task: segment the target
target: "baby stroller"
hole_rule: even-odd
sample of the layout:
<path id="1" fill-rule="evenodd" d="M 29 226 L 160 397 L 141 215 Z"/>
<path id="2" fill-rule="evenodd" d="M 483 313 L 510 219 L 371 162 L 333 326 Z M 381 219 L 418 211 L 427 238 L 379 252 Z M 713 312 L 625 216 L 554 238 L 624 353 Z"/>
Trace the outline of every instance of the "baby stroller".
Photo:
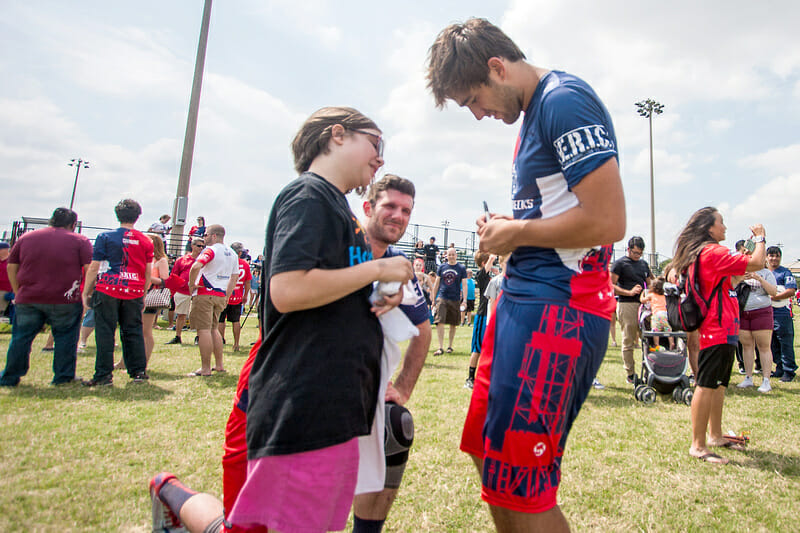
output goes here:
<path id="1" fill-rule="evenodd" d="M 634 377 L 634 393 L 636 399 L 650 405 L 656 401 L 656 392 L 663 394 L 672 394 L 673 401 L 690 405 L 693 395 L 689 378 L 686 374 L 688 366 L 688 358 L 685 332 L 659 332 L 650 330 L 650 313 L 648 304 L 640 307 L 639 322 L 642 333 L 642 361 L 641 374 Z M 670 344 L 672 338 L 673 348 L 669 348 Z"/>

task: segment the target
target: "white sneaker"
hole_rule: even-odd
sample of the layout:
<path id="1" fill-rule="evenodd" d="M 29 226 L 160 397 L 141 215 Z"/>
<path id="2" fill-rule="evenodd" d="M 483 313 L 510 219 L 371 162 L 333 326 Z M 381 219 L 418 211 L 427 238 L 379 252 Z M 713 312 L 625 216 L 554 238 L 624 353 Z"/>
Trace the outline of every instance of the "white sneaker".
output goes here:
<path id="1" fill-rule="evenodd" d="M 745 378 L 741 383 L 736 386 L 739 388 L 743 388 L 741 389 L 747 388 L 755 386 L 754 385 L 752 378 L 753 377 L 745 377 Z"/>
<path id="2" fill-rule="evenodd" d="M 770 382 L 768 378 L 765 378 L 762 383 L 761 386 L 759 386 L 757 390 L 761 393 L 767 393 L 771 391 L 772 390 Z"/>
<path id="3" fill-rule="evenodd" d="M 592 385 L 592 387 L 598 390 L 602 390 L 606 388 L 605 387 L 599 380 L 595 379 L 594 378 Z"/>

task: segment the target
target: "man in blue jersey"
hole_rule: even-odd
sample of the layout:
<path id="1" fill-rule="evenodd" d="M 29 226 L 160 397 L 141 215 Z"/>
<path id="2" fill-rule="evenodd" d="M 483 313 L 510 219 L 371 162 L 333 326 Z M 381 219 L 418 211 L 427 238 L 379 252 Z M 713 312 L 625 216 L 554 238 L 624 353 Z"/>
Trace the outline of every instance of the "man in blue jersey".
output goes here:
<path id="1" fill-rule="evenodd" d="M 466 267 L 462 264 L 457 262 L 457 252 L 455 248 L 449 248 L 446 253 L 446 262 L 439 266 L 436 279 L 432 293 L 435 295 L 435 305 L 434 324 L 436 325 L 439 348 L 434 352 L 434 356 L 442 355 L 445 351 L 443 347 L 444 337 L 444 326 L 449 324 L 449 341 L 447 353 L 452 353 L 456 327 L 461 323 L 461 305 L 466 306 L 467 288 L 467 280 Z"/>
<path id="2" fill-rule="evenodd" d="M 791 309 L 791 298 L 796 294 L 797 284 L 792 273 L 788 268 L 781 266 L 782 252 L 778 246 L 771 246 L 766 250 L 767 258 L 767 266 L 775 277 L 778 287 L 778 293 L 772 297 L 773 303 L 773 316 L 774 324 L 771 345 L 775 368 L 773 376 L 778 378 L 783 382 L 790 382 L 794 380 L 797 369 L 794 350 L 794 330 Z"/>
<path id="3" fill-rule="evenodd" d="M 481 215 L 477 222 L 481 250 L 499 254 L 512 253 L 497 304 L 485 334 L 482 353 L 460 449 L 472 455 L 482 474 L 482 498 L 488 502 L 498 531 L 569 531 L 569 526 L 556 501 L 561 461 L 568 432 L 585 398 L 605 354 L 611 316 L 615 302 L 608 271 L 612 243 L 621 239 L 625 232 L 625 209 L 613 123 L 606 109 L 590 86 L 575 76 L 528 64 L 522 51 L 497 27 L 479 18 L 444 28 L 429 51 L 428 84 L 439 108 L 449 99 L 470 110 L 478 121 L 487 115 L 511 125 L 524 113 L 514 158 L 511 187 L 513 215 Z"/>

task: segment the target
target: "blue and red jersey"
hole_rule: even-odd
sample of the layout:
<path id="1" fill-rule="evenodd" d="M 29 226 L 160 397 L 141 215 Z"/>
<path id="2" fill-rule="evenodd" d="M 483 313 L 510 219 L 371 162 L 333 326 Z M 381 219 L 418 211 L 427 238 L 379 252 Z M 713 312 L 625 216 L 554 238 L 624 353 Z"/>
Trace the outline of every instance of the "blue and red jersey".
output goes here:
<path id="1" fill-rule="evenodd" d="M 587 175 L 613 157 L 618 158 L 616 138 L 610 115 L 591 87 L 579 78 L 559 71 L 551 71 L 542 78 L 526 110 L 515 151 L 512 178 L 512 205 L 514 219 L 541 219 L 555 217 L 577 206 L 578 200 L 572 189 Z M 509 295 L 527 297 L 562 304 L 607 318 L 614 312 L 615 301 L 608 271 L 612 250 L 612 242 L 591 248 L 581 249 L 558 249 L 538 247 L 518 247 L 509 260 L 503 288 Z"/>
<path id="2" fill-rule="evenodd" d="M 154 257 L 154 250 L 152 242 L 148 236 L 135 229 L 118 228 L 112 231 L 102 233 L 95 239 L 92 260 L 101 262 L 96 286 L 96 290 L 118 299 L 132 299 L 144 296 L 145 288 L 146 272 Z"/>

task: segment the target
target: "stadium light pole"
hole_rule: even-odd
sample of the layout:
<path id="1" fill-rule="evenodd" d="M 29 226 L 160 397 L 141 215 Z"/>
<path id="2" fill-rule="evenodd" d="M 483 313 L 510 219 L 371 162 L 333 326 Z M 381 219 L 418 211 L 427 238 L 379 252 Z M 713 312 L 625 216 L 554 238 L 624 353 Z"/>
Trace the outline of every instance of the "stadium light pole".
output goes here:
<path id="1" fill-rule="evenodd" d="M 648 99 L 641 101 L 635 103 L 639 115 L 648 119 L 649 123 L 650 159 L 650 194 L 651 250 L 651 258 L 650 265 L 654 268 L 658 269 L 657 258 L 655 228 L 654 186 L 653 142 L 653 127 L 652 122 L 653 114 L 662 114 L 664 105 L 652 99 Z"/>
<path id="2" fill-rule="evenodd" d="M 89 168 L 89 161 L 85 161 L 80 158 L 76 159 L 72 158 L 70 163 L 67 165 L 76 167 L 76 173 L 73 188 L 70 205 L 70 210 L 74 209 L 73 208 L 75 198 L 76 190 L 79 174 L 81 168 Z"/>
<path id="3" fill-rule="evenodd" d="M 170 250 L 173 254 L 182 255 L 183 231 L 185 226 L 188 209 L 188 195 L 197 125 L 200 98 L 211 14 L 212 0 L 205 0 L 200 33 L 196 57 L 195 67 L 181 161 L 177 190 L 173 208 L 173 217 L 174 225 L 170 234 Z"/>

